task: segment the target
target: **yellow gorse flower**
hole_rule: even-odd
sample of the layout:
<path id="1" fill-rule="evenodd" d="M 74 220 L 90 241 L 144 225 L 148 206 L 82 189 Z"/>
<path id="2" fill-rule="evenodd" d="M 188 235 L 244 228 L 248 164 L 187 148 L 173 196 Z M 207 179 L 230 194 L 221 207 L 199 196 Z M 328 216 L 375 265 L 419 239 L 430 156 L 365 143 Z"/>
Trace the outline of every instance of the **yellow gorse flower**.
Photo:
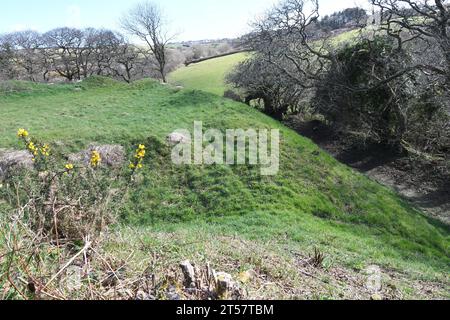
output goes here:
<path id="1" fill-rule="evenodd" d="M 31 140 L 28 144 L 28 149 L 34 151 L 36 148 L 33 142 Z"/>
<path id="2" fill-rule="evenodd" d="M 39 155 L 38 154 L 38 149 L 32 141 L 30 141 L 27 146 L 27 147 L 30 152 L 31 153 L 35 156 Z"/>
<path id="3" fill-rule="evenodd" d="M 92 151 L 91 159 L 90 162 L 91 166 L 95 168 L 96 167 L 100 164 L 102 159 L 101 158 L 100 153 L 97 151 Z"/>
<path id="4" fill-rule="evenodd" d="M 143 159 L 145 157 L 146 153 L 146 149 L 145 145 L 139 145 L 138 150 L 137 148 L 135 157 L 138 159 Z"/>
<path id="5" fill-rule="evenodd" d="M 70 163 L 65 165 L 65 169 L 68 171 L 70 171 L 74 169 L 74 165 Z"/>
<path id="6" fill-rule="evenodd" d="M 136 159 L 135 161 L 130 163 L 129 168 L 133 170 L 137 169 L 141 169 L 143 168 L 143 164 L 142 163 L 146 155 L 146 146 L 142 144 L 140 144 L 135 152 L 135 154 L 134 158 Z"/>
<path id="7" fill-rule="evenodd" d="M 145 150 L 141 150 L 137 152 L 135 157 L 138 159 L 143 159 L 145 156 L 146 152 Z"/>
<path id="8" fill-rule="evenodd" d="M 44 144 L 40 149 L 40 151 L 42 155 L 47 157 L 50 156 L 50 148 L 48 144 Z"/>
<path id="9" fill-rule="evenodd" d="M 50 155 L 50 146 L 47 144 L 41 145 L 34 142 L 32 141 L 34 140 L 29 137 L 29 132 L 22 128 L 17 131 L 17 136 L 22 139 L 23 143 L 24 142 L 27 149 L 33 157 L 33 162 L 37 160 L 37 158 L 40 154 L 43 157 L 49 157 Z"/>
<path id="10" fill-rule="evenodd" d="M 27 130 L 23 129 L 19 129 L 17 133 L 17 136 L 21 138 L 25 138 L 29 136 L 29 134 Z"/>

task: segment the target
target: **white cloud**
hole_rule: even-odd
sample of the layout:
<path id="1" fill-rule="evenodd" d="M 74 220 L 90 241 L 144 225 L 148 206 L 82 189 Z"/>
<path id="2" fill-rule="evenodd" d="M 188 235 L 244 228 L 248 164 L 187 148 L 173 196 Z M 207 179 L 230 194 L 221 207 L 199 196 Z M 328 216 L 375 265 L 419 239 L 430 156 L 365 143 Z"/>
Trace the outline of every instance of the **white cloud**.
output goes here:
<path id="1" fill-rule="evenodd" d="M 80 28 L 81 26 L 81 9 L 79 6 L 75 5 L 70 5 L 72 6 L 67 7 L 67 16 L 66 25 L 69 27 L 76 28 Z"/>

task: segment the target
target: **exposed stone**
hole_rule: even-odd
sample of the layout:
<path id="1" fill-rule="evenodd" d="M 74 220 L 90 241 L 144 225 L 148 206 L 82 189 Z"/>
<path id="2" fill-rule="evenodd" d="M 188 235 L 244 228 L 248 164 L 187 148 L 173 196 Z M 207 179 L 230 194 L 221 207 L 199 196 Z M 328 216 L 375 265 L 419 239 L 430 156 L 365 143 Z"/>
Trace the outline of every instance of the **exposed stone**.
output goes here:
<path id="1" fill-rule="evenodd" d="M 167 301 L 168 300 L 173 301 L 177 301 L 181 300 L 181 296 L 180 295 L 177 291 L 178 291 L 176 287 L 174 286 L 170 286 L 167 291 L 166 294 Z"/>
<path id="2" fill-rule="evenodd" d="M 28 152 L 24 150 L 22 151 L 0 150 L 0 178 L 4 177 L 12 170 L 21 169 L 23 168 L 28 169 L 32 169 L 33 167 L 32 155 Z"/>
<path id="3" fill-rule="evenodd" d="M 102 160 L 100 165 L 106 165 L 112 167 L 117 167 L 122 165 L 125 161 L 125 151 L 123 147 L 119 145 L 91 145 L 89 148 L 81 152 L 69 156 L 69 161 L 75 163 L 79 163 L 88 166 L 90 162 L 92 156 L 92 152 L 95 151 L 99 152 Z"/>
<path id="4" fill-rule="evenodd" d="M 236 284 L 235 284 L 231 275 L 227 273 L 223 272 L 219 272 L 214 274 L 214 276 L 216 284 L 216 292 L 217 296 L 221 299 L 229 299 L 232 295 L 236 288 Z"/>
<path id="5" fill-rule="evenodd" d="M 191 288 L 195 287 L 196 281 L 195 271 L 194 268 L 191 263 L 187 260 L 180 264 L 184 277 L 185 281 L 184 283 L 185 287 L 190 288 Z"/>
<path id="6" fill-rule="evenodd" d="M 167 142 L 170 144 L 175 145 L 181 143 L 189 143 L 191 142 L 191 138 L 190 137 L 177 132 L 173 132 L 167 136 Z"/>
<path id="7" fill-rule="evenodd" d="M 375 301 L 379 301 L 383 300 L 382 296 L 380 294 L 376 293 L 377 294 L 373 294 L 371 297 L 371 300 Z"/>

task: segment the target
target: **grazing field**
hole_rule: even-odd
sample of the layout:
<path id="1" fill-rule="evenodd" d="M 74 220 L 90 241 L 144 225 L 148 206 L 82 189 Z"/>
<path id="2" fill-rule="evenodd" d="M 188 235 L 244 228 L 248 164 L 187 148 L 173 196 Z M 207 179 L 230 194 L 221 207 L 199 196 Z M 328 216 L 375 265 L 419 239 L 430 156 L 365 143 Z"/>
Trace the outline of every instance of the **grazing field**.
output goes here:
<path id="1" fill-rule="evenodd" d="M 226 74 L 235 66 L 240 62 L 246 59 L 249 55 L 249 53 L 239 53 L 227 56 L 189 65 L 188 67 L 183 67 L 175 71 L 169 75 L 169 82 L 178 85 L 180 85 L 188 89 L 202 90 L 206 92 L 213 93 L 219 95 L 223 95 L 227 87 L 224 81 Z"/>
<path id="2" fill-rule="evenodd" d="M 209 261 L 216 268 L 238 277 L 241 272 L 251 269 L 258 275 L 247 284 L 252 298 L 369 298 L 370 294 L 365 288 L 365 269 L 371 265 L 378 265 L 383 273 L 383 295 L 388 298 L 429 297 L 448 297 L 449 253 L 449 228 L 430 219 L 398 197 L 395 193 L 338 162 L 311 142 L 274 120 L 246 106 L 209 93 L 190 90 L 179 90 L 148 80 L 125 84 L 106 79 L 94 77 L 77 84 L 65 85 L 33 85 L 21 82 L 6 83 L 0 89 L 0 148 L 19 148 L 16 135 L 17 128 L 26 128 L 41 140 L 50 143 L 55 153 L 63 156 L 87 147 L 91 143 L 122 144 L 129 152 L 135 143 L 145 142 L 151 155 L 146 159 L 141 183 L 129 193 L 118 224 L 104 245 L 103 250 L 133 264 L 126 272 L 142 271 L 150 261 L 150 252 L 159 257 L 154 264 L 154 272 L 164 272 L 186 258 L 201 265 Z M 193 129 L 193 121 L 203 121 L 204 129 L 253 128 L 280 128 L 282 137 L 280 173 L 275 177 L 259 176 L 259 168 L 252 166 L 174 166 L 170 160 L 170 154 L 165 147 L 165 137 L 176 129 Z M 217 76 L 216 83 L 203 84 L 204 74 L 213 65 L 215 74 L 246 57 L 239 55 L 224 58 L 219 65 L 214 61 L 191 67 L 195 72 L 178 71 L 171 79 L 190 79 L 184 85 L 189 88 L 199 88 L 205 85 L 205 90 L 215 92 L 222 76 Z M 304 263 L 305 259 L 314 253 L 317 248 L 326 257 L 319 269 Z M 1 217 L 10 209 L 0 201 Z"/>
<path id="3" fill-rule="evenodd" d="M 251 55 L 251 53 L 239 53 L 231 55 L 212 59 L 197 63 L 192 64 L 187 67 L 182 67 L 169 74 L 169 83 L 182 86 L 188 89 L 200 90 L 222 96 L 223 94 L 228 88 L 224 81 L 226 76 L 238 63 L 243 61 Z M 335 45 L 342 45 L 352 41 L 359 35 L 358 30 L 354 30 L 352 31 L 348 31 L 333 37 L 332 44 Z"/>

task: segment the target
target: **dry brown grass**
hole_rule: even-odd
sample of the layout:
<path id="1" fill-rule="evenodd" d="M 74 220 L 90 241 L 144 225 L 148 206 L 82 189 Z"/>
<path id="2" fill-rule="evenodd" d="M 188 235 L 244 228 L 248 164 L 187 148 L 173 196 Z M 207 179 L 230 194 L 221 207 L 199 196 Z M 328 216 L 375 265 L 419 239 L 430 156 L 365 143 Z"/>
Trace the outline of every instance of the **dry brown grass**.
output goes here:
<path id="1" fill-rule="evenodd" d="M 87 299 L 91 300 L 204 299 L 216 299 L 214 282 L 211 278 L 211 270 L 222 271 L 231 274 L 239 289 L 232 298 L 240 299 L 370 299 L 373 293 L 366 286 L 367 274 L 332 264 L 317 268 L 313 263 L 314 249 L 309 253 L 297 253 L 290 248 L 275 242 L 265 243 L 205 232 L 200 228 L 194 231 L 157 232 L 151 229 L 141 229 L 123 228 L 103 234 L 94 240 L 87 238 L 76 246 L 72 243 L 55 244 L 39 238 L 17 219 L 9 227 L 6 245 L 8 252 L 0 256 L 0 264 L 4 267 L 0 282 L 0 298 L 29 299 Z M 409 281 L 410 287 L 404 287 L 406 275 L 383 269 L 383 284 L 380 294 L 384 299 L 445 298 L 446 292 L 445 284 L 414 280 Z M 185 288 L 180 262 L 187 259 L 193 264 L 199 283 L 193 288 Z"/>

